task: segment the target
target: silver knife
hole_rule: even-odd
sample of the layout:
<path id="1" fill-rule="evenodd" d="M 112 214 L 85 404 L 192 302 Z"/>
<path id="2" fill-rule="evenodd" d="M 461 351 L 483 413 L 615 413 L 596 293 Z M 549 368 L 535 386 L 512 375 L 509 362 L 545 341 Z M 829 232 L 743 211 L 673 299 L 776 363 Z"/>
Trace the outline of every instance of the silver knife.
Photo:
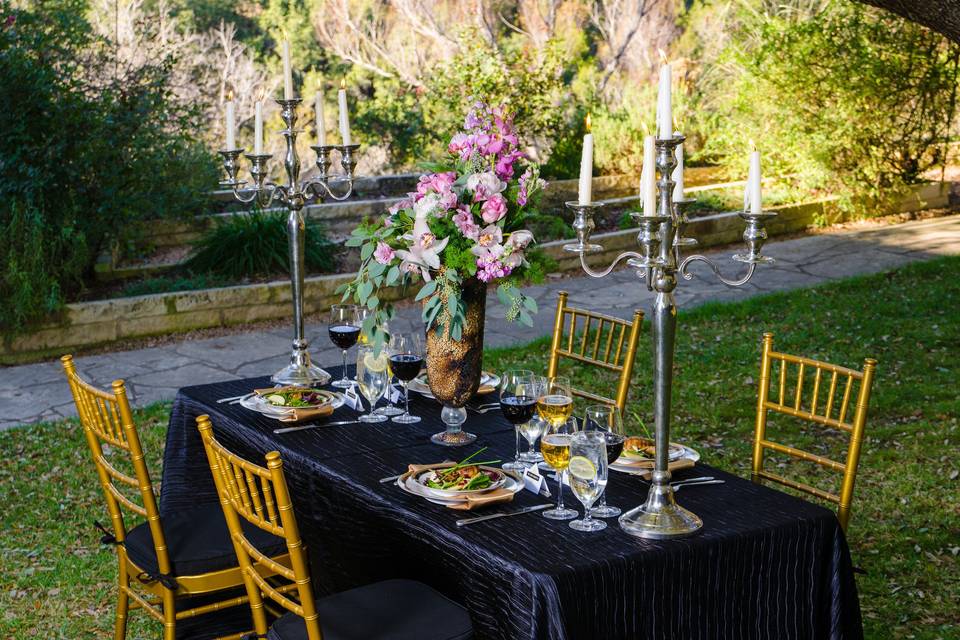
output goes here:
<path id="1" fill-rule="evenodd" d="M 554 505 L 552 504 L 543 504 L 525 507 L 514 511 L 497 513 L 484 515 L 471 518 L 460 519 L 456 521 L 456 525 L 460 527 L 479 522 L 499 518 L 523 514 L 548 508 Z"/>
<path id="2" fill-rule="evenodd" d="M 312 424 L 300 426 L 289 427 L 274 429 L 274 434 L 280 434 L 317 428 L 342 425 L 357 424 L 361 422 L 358 420 L 349 420 L 345 421 L 339 421 L 326 423 Z"/>

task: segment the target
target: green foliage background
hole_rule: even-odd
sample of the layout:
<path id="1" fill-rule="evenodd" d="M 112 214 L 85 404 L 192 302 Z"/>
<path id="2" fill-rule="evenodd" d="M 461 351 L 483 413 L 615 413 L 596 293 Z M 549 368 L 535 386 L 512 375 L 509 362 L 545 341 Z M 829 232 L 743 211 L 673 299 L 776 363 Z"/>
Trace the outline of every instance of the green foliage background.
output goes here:
<path id="1" fill-rule="evenodd" d="M 194 112 L 173 102 L 167 83 L 170 61 L 159 61 L 112 75 L 90 72 L 113 68 L 110 49 L 100 45 L 83 16 L 87 5 L 80 0 L 38 0 L 28 10 L 2 10 L 4 22 L 0 32 L 0 108 L 5 120 L 0 130 L 0 238 L 0 333 L 13 333 L 58 311 L 71 293 L 81 290 L 99 255 L 106 250 L 122 252 L 138 231 L 137 221 L 194 214 L 202 207 L 202 195 L 217 178 L 216 168 L 207 150 L 188 136 L 198 125 Z"/>

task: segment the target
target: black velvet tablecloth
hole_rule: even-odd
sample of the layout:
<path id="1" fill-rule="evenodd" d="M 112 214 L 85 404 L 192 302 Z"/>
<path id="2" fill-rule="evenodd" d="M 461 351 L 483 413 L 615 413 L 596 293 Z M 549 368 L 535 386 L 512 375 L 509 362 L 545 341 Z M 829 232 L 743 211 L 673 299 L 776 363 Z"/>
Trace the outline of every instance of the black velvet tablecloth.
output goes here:
<path id="1" fill-rule="evenodd" d="M 442 429 L 438 404 L 411 393 L 411 411 L 425 419 L 414 426 L 386 423 L 337 426 L 279 435 L 272 431 L 281 424 L 235 405 L 216 404 L 214 400 L 269 385 L 265 377 L 183 388 L 177 396 L 170 419 L 163 471 L 161 513 L 206 503 L 217 509 L 215 491 L 195 423 L 197 415 L 209 413 L 219 440 L 259 464 L 268 450 L 281 452 L 300 525 L 311 551 L 314 583 L 320 594 L 393 577 L 415 578 L 429 584 L 468 608 L 479 638 L 596 639 L 834 639 L 862 637 L 860 611 L 847 545 L 833 511 L 701 464 L 676 477 L 707 474 L 726 479 L 726 484 L 688 488 L 678 493 L 679 502 L 703 518 L 703 531 L 687 539 L 649 542 L 629 536 L 611 518 L 605 531 L 584 534 L 534 513 L 457 528 L 453 522 L 465 514 L 417 499 L 377 479 L 403 471 L 407 464 L 457 459 L 485 445 L 494 458 L 511 459 L 515 445 L 514 431 L 497 411 L 470 415 L 464 429 L 479 434 L 477 445 L 453 450 L 431 444 L 428 436 Z M 612 472 L 606 491 L 609 503 L 628 508 L 643 502 L 646 490 L 638 479 Z M 546 501 L 526 490 L 518 495 L 511 508 Z M 355 418 L 356 412 L 342 406 L 330 420 Z M 580 506 L 568 492 L 568 504 Z"/>

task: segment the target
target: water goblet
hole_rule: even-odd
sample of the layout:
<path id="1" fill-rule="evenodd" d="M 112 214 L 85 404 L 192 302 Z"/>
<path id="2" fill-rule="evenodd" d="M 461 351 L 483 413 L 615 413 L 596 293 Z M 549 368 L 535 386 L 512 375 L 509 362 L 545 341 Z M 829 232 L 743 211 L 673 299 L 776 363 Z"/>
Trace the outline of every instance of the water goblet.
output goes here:
<path id="1" fill-rule="evenodd" d="M 374 408 L 377 401 L 384 395 L 389 379 L 387 354 L 383 351 L 376 355 L 373 346 L 362 346 L 358 348 L 357 363 L 357 380 L 360 391 L 363 396 L 370 404 L 370 412 L 357 418 L 362 422 L 369 423 L 383 422 L 389 420 L 386 416 L 375 413 Z"/>
<path id="2" fill-rule="evenodd" d="M 581 431 L 570 436 L 568 474 L 571 490 L 584 506 L 584 519 L 571 521 L 569 527 L 578 531 L 590 532 L 605 529 L 608 525 L 601 520 L 597 520 L 592 517 L 592 505 L 603 493 L 607 484 L 608 468 L 605 433 L 597 431 Z"/>

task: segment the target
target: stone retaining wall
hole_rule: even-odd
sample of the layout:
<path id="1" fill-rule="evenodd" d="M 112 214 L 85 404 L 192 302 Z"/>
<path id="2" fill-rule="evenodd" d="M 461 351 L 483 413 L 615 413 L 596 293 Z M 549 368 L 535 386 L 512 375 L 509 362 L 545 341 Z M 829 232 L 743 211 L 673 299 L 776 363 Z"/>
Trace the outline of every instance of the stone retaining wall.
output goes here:
<path id="1" fill-rule="evenodd" d="M 291 314 L 291 294 L 289 282 L 285 281 L 70 304 L 66 306 L 62 321 L 49 323 L 30 334 L 6 340 L 0 348 L 0 364 L 9 364 L 61 353 L 74 348 L 108 343 L 119 340 L 182 332 L 197 329 L 289 318 Z M 800 231 L 819 219 L 834 221 L 839 217 L 833 198 L 820 201 L 774 208 L 781 214 L 767 226 L 771 236 Z M 745 224 L 732 212 L 706 216 L 692 221 L 687 234 L 699 239 L 701 248 L 739 242 Z M 351 273 L 308 278 L 305 282 L 305 314 L 319 312 L 340 299 L 334 292 L 339 285 L 352 279 Z M 951 183 L 922 185 L 896 209 L 901 212 L 946 206 L 951 198 Z M 635 229 L 597 234 L 593 239 L 604 246 L 604 251 L 594 256 L 590 261 L 605 265 L 620 251 L 636 249 Z M 561 250 L 566 240 L 540 245 L 548 254 L 558 261 L 560 270 L 579 271 L 579 257 Z M 385 299 L 399 299 L 400 290 L 384 292 Z"/>

